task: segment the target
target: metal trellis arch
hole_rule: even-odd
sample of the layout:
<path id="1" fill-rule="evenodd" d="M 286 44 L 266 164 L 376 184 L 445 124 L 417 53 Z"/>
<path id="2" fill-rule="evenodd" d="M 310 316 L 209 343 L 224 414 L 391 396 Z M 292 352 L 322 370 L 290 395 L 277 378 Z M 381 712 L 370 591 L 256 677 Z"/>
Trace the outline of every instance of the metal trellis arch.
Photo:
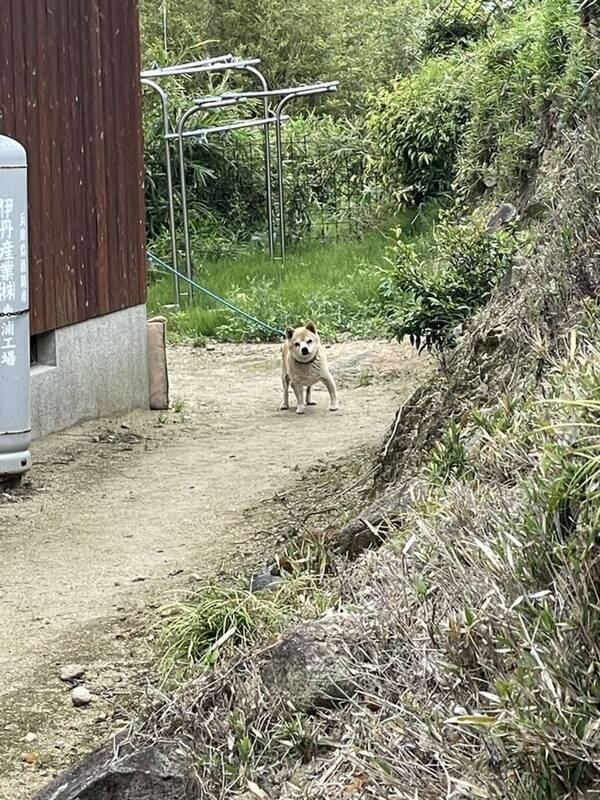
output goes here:
<path id="1" fill-rule="evenodd" d="M 181 302 L 180 272 L 178 263 L 177 230 L 171 141 L 177 141 L 181 186 L 181 200 L 186 273 L 189 298 L 193 291 L 193 260 L 190 237 L 189 212 L 185 172 L 184 139 L 194 137 L 204 138 L 211 134 L 258 127 L 264 130 L 264 163 L 268 226 L 268 245 L 271 258 L 277 258 L 277 242 L 281 260 L 286 261 L 286 247 L 284 161 L 282 127 L 288 117 L 283 113 L 286 105 L 293 99 L 323 94 L 336 91 L 339 81 L 322 82 L 308 85 L 270 89 L 263 73 L 258 69 L 259 59 L 240 59 L 228 54 L 198 61 L 148 70 L 141 73 L 142 84 L 153 90 L 158 95 L 161 104 L 166 176 L 167 180 L 169 225 L 176 304 Z M 179 76 L 189 76 L 230 71 L 243 72 L 257 79 L 260 85 L 260 91 L 226 92 L 217 96 L 200 96 L 172 125 L 168 91 L 158 82 L 162 79 Z M 185 124 L 197 113 L 241 106 L 254 100 L 262 102 L 262 116 L 245 118 L 188 131 Z M 276 227 L 272 180 L 272 165 L 270 131 L 271 126 L 275 126 L 279 223 Z M 276 101 L 276 108 L 271 108 L 271 101 Z M 274 234 L 277 226 L 279 235 Z"/>

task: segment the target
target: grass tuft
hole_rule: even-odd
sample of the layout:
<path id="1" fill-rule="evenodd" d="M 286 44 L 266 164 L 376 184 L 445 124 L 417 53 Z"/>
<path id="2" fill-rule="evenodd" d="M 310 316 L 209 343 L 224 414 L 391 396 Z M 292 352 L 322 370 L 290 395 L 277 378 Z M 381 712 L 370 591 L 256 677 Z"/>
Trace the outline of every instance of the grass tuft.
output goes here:
<path id="1" fill-rule="evenodd" d="M 206 666 L 214 665 L 222 654 L 233 646 L 248 646 L 255 641 L 260 632 L 277 624 L 281 618 L 280 610 L 271 598 L 258 595 L 237 587 L 211 585 L 200 590 L 187 602 L 178 603 L 164 608 L 163 613 L 170 617 L 163 632 L 162 641 L 164 649 L 162 664 L 167 671 L 177 665 L 197 664 Z"/>

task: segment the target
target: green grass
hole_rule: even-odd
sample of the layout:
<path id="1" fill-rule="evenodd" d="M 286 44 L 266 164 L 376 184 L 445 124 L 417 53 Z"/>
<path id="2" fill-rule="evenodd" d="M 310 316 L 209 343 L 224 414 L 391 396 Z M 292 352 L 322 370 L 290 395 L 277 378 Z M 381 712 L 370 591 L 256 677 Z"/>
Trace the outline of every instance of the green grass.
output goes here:
<path id="1" fill-rule="evenodd" d="M 175 604 L 164 609 L 173 615 L 163 631 L 164 656 L 162 660 L 163 668 L 167 671 L 177 664 L 188 665 L 198 663 L 208 666 L 216 662 L 225 644 L 247 645 L 254 641 L 260 631 L 274 627 L 280 619 L 282 612 L 269 596 L 262 596 L 238 587 L 211 585 L 202 589 L 188 602 Z"/>
<path id="2" fill-rule="evenodd" d="M 372 231 L 359 241 L 354 239 L 335 243 L 312 243 L 299 252 L 290 255 L 285 264 L 273 262 L 262 253 L 245 253 L 235 259 L 197 264 L 195 278 L 199 283 L 272 326 L 281 329 L 314 320 L 325 338 L 372 337 L 382 334 L 385 330 L 379 289 L 382 282 L 388 249 L 394 244 L 394 227 L 388 225 L 381 229 Z M 207 338 L 223 341 L 243 341 L 269 338 L 269 334 L 238 317 L 206 296 L 196 293 L 192 304 L 167 313 L 171 340 L 191 340 L 200 343 Z M 154 273 L 149 289 L 148 308 L 150 314 L 164 313 L 164 306 L 174 303 L 172 277 Z M 417 220 L 405 218 L 403 228 L 415 236 L 428 237 L 436 212 L 430 209 Z"/>

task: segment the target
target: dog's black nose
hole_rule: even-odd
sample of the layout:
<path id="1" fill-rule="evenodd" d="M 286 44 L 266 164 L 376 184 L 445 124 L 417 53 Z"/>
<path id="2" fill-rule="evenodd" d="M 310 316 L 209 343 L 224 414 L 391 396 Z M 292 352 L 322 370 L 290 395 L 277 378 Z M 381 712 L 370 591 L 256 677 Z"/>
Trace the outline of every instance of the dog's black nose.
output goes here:
<path id="1" fill-rule="evenodd" d="M 309 354 L 309 351 L 308 347 L 302 347 L 302 354 L 305 356 Z"/>

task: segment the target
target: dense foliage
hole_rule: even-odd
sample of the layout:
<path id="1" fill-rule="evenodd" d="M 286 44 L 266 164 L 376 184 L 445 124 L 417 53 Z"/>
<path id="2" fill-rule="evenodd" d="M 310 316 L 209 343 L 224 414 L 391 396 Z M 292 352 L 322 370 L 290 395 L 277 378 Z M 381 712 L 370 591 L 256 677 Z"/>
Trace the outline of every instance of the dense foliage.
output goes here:
<path id="1" fill-rule="evenodd" d="M 406 335 L 412 336 L 417 344 L 441 347 L 454 340 L 453 330 L 461 325 L 474 309 L 484 304 L 489 298 L 499 278 L 507 272 L 517 248 L 518 240 L 513 231 L 487 232 L 482 224 L 474 220 L 454 221 L 446 217 L 436 226 L 432 249 L 424 257 L 412 243 L 399 240 L 394 252 L 394 262 L 388 278 L 382 288 L 388 311 L 389 324 L 397 338 L 401 339 Z M 436 255 L 431 261 L 431 252 Z"/>
<path id="2" fill-rule="evenodd" d="M 427 61 L 421 70 L 412 76 L 398 79 L 391 87 L 382 89 L 374 99 L 374 108 L 368 118 L 369 133 L 373 148 L 372 179 L 382 185 L 392 200 L 402 207 L 414 205 L 449 191 L 456 174 L 458 149 L 468 117 L 468 100 L 464 93 L 463 62 L 459 56 L 453 56 L 448 59 L 434 59 Z"/>
<path id="3" fill-rule="evenodd" d="M 368 123 L 374 148 L 373 172 L 386 185 L 399 204 L 413 204 L 450 191 L 463 193 L 493 185 L 513 191 L 531 175 L 551 127 L 563 113 L 567 115 L 583 84 L 585 57 L 584 37 L 580 17 L 570 0 L 547 0 L 543 3 L 527 5 L 496 25 L 491 35 L 464 49 L 453 49 L 445 58 L 437 57 L 426 61 L 418 72 L 398 79 L 391 87 L 379 90 Z"/>
<path id="4" fill-rule="evenodd" d="M 486 7 L 476 0 L 452 0 L 444 9 L 444 13 L 440 13 L 439 7 L 432 9 L 426 17 L 422 47 L 423 55 L 445 55 L 457 46 L 464 46 L 471 42 L 480 38 L 487 32 L 491 17 L 491 7 Z"/>
<path id="5" fill-rule="evenodd" d="M 170 63 L 226 53 L 259 57 L 271 84 L 287 85 L 322 80 L 340 79 L 342 86 L 334 104 L 337 112 L 354 116 L 364 106 L 369 92 L 410 68 L 420 47 L 425 12 L 430 6 L 429 0 L 374 0 L 368 4 L 351 0 L 302 0 L 292 3 L 286 0 L 141 0 L 143 59 L 145 65 Z"/>
<path id="6" fill-rule="evenodd" d="M 493 184 L 502 191 L 515 193 L 531 178 L 557 123 L 568 124 L 573 107 L 581 101 L 585 82 L 587 52 L 580 18 L 571 0 L 547 0 L 512 16 L 508 25 L 500 27 L 495 36 L 473 49 L 467 73 L 471 94 L 469 118 L 459 156 L 458 189 L 468 191 Z"/>
<path id="7" fill-rule="evenodd" d="M 572 0 L 521 2 L 508 11 L 491 14 L 492 6 L 452 0 L 442 7 L 436 0 L 376 0 L 369 4 L 336 0 L 326 6 L 317 0 L 306 0 L 292 5 L 286 0 L 199 0 L 166 0 L 157 4 L 142 2 L 145 64 L 162 63 L 224 52 L 261 56 L 265 70 L 273 84 L 340 78 L 340 93 L 332 99 L 298 103 L 286 132 L 286 221 L 291 244 L 334 234 L 360 234 L 372 224 L 376 210 L 383 217 L 435 203 L 453 210 L 442 217 L 426 248 L 401 234 L 378 298 L 392 333 L 445 346 L 455 341 L 451 331 L 486 301 L 522 243 L 517 224 L 499 233 L 485 233 L 484 216 L 470 219 L 475 203 L 491 213 L 493 202 L 517 201 L 534 179 L 545 148 L 558 127 L 568 126 L 590 78 L 587 40 L 579 10 Z M 197 262 L 237 256 L 242 248 L 266 250 L 266 208 L 260 131 L 240 131 L 228 137 L 186 142 L 192 242 Z M 149 233 L 156 249 L 167 257 L 166 194 L 158 108 L 150 103 L 146 119 Z M 260 275 L 249 274 L 239 287 L 243 297 L 257 297 Z M 195 85 L 182 82 L 174 115 L 188 105 Z M 360 272 L 376 275 L 384 265 L 381 258 Z M 364 308 L 377 315 L 377 297 L 371 297 Z M 329 315 L 332 333 L 345 323 Z M 223 88 L 222 77 L 206 88 L 216 92 Z M 251 302 L 256 308 L 268 305 L 267 291 L 261 301 Z"/>
<path id="8" fill-rule="evenodd" d="M 550 0 L 520 7 L 508 17 L 496 20 L 487 37 L 466 45 L 462 40 L 446 55 L 427 59 L 420 70 L 377 92 L 376 104 L 367 121 L 373 148 L 371 172 L 399 207 L 418 205 L 435 197 L 452 206 L 454 215 L 442 218 L 428 253 L 418 254 L 411 245 L 401 241 L 394 254 L 392 267 L 382 289 L 392 331 L 400 338 L 408 334 L 419 343 L 424 339 L 439 346 L 454 343 L 452 331 L 488 300 L 498 280 L 507 270 L 521 243 L 517 225 L 499 233 L 486 233 L 476 218 L 470 218 L 475 203 L 488 208 L 496 200 L 519 200 L 535 177 L 545 148 L 558 126 L 570 126 L 575 108 L 583 101 L 589 75 L 589 47 L 578 11 L 569 0 Z"/>

